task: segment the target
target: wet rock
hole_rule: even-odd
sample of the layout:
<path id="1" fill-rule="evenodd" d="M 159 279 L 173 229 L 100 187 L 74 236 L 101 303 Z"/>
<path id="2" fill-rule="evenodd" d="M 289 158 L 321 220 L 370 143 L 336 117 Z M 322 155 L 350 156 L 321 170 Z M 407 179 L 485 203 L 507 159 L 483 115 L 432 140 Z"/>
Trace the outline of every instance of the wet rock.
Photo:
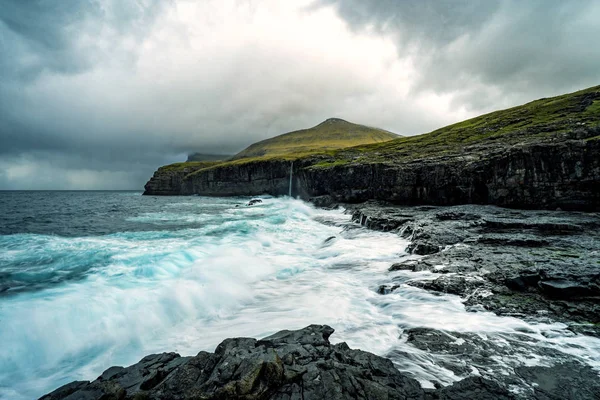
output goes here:
<path id="1" fill-rule="evenodd" d="M 440 212 L 435 214 L 435 216 L 438 220 L 445 221 L 451 220 L 452 221 L 458 221 L 462 220 L 464 221 L 473 220 L 477 220 L 481 218 L 481 215 L 464 212 L 456 211 L 458 212 L 450 211 Z"/>
<path id="2" fill-rule="evenodd" d="M 544 367 L 540 366 L 532 367 L 520 367 L 516 369 L 519 376 L 526 382 L 530 383 L 533 389 L 533 394 L 531 398 L 542 400 L 561 400 L 566 399 L 589 400 L 596 400 L 600 398 L 600 375 L 589 367 L 573 362 L 569 362 L 549 367 Z"/>
<path id="3" fill-rule="evenodd" d="M 336 236 L 331 236 L 329 237 L 323 241 L 323 244 L 328 244 L 332 242 L 332 241 L 336 239 Z"/>
<path id="4" fill-rule="evenodd" d="M 569 280 L 558 279 L 556 280 L 543 280 L 538 283 L 544 293 L 551 297 L 564 299 L 596 296 L 600 298 L 600 286 L 591 282 L 587 282 L 583 283 Z"/>
<path id="5" fill-rule="evenodd" d="M 543 233 L 550 234 L 557 234 L 561 235 L 566 234 L 570 234 L 583 231 L 585 229 L 580 225 L 567 222 L 555 222 L 542 219 L 538 221 L 533 221 L 513 219 L 484 219 L 483 227 L 489 230 L 498 231 L 504 231 L 508 230 L 517 231 L 536 230 Z"/>
<path id="6" fill-rule="evenodd" d="M 484 286 L 483 280 L 469 277 L 452 275 L 444 275 L 436 279 L 425 281 L 414 281 L 408 282 L 409 285 L 437 292 L 447 293 L 462 296 L 471 293 L 476 289 Z"/>
<path id="7" fill-rule="evenodd" d="M 126 400 L 143 399 L 147 400 L 170 399 L 176 400 L 193 399 L 273 399 L 277 400 L 306 399 L 363 399 L 367 400 L 448 399 L 460 392 L 485 396 L 494 393 L 499 396 L 509 392 L 484 378 L 470 379 L 439 390 L 424 390 L 416 380 L 400 372 L 390 360 L 359 350 L 351 350 L 346 343 L 332 344 L 328 340 L 334 329 L 325 325 L 312 325 L 303 329 L 292 331 L 285 330 L 260 340 L 245 338 L 226 339 L 216 348 L 215 353 L 201 352 L 194 357 L 181 357 L 173 352 L 147 356 L 138 363 L 126 368 L 112 367 L 93 382 L 73 382 L 43 396 L 41 400 Z"/>
<path id="8" fill-rule="evenodd" d="M 478 239 L 478 243 L 490 245 L 503 246 L 526 247 L 540 247 L 549 246 L 550 242 L 544 239 L 527 237 L 505 237 L 497 235 L 490 235 Z"/>
<path id="9" fill-rule="evenodd" d="M 417 283 L 415 279 L 409 284 L 428 290 L 456 294 L 464 297 L 466 306 L 472 309 L 484 309 L 503 315 L 552 318 L 567 323 L 577 332 L 600 335 L 600 252 L 597 245 L 600 241 L 600 218 L 599 214 L 587 213 L 503 209 L 491 206 L 470 205 L 446 207 L 402 207 L 370 201 L 364 204 L 348 206 L 356 216 L 360 216 L 365 226 L 373 215 L 377 221 L 388 221 L 393 226 L 399 222 L 404 223 L 395 229 L 398 234 L 411 242 L 406 251 L 414 255 L 411 259 L 397 262 L 388 269 L 392 272 L 429 270 L 434 273 L 459 276 L 464 278 L 443 278 Z M 378 222 L 373 229 L 386 229 L 386 222 Z M 389 286 L 394 286 L 401 277 L 394 275 Z M 416 255 L 424 255 L 415 260 Z"/>
<path id="10" fill-rule="evenodd" d="M 400 287 L 399 285 L 380 285 L 378 289 L 377 288 L 377 293 L 383 295 L 391 293 Z"/>
<path id="11" fill-rule="evenodd" d="M 321 196 L 311 197 L 308 201 L 315 205 L 314 206 L 322 208 L 333 208 L 337 207 L 337 203 L 335 201 L 331 196 L 327 195 L 325 195 Z"/>
<path id="12" fill-rule="evenodd" d="M 262 203 L 262 200 L 260 199 L 252 199 L 248 202 L 247 206 L 251 206 Z"/>
<path id="13" fill-rule="evenodd" d="M 417 266 L 420 265 L 416 262 L 404 262 L 402 263 L 395 263 L 390 266 L 388 270 L 389 271 L 411 271 L 413 272 L 417 270 Z"/>
<path id="14" fill-rule="evenodd" d="M 505 284 L 509 289 L 521 292 L 525 292 L 537 287 L 541 277 L 539 273 L 529 273 L 528 271 L 524 271 L 515 277 L 510 277 L 505 280 Z"/>
<path id="15" fill-rule="evenodd" d="M 427 255 L 436 253 L 440 251 L 440 246 L 424 241 L 417 241 L 412 243 L 407 247 L 406 251 L 411 254 L 423 255 Z"/>
<path id="16" fill-rule="evenodd" d="M 112 368 L 92 383 L 77 382 L 63 387 L 41 399 L 47 400 L 62 399 L 67 395 L 69 399 L 241 399 L 298 399 L 302 398 L 333 399 L 424 399 L 424 393 L 417 381 L 400 373 L 389 360 L 358 350 L 351 350 L 345 343 L 331 345 L 328 339 L 334 330 L 327 326 L 312 325 L 304 329 L 296 331 L 283 331 L 261 340 L 246 338 L 227 339 L 218 346 L 214 353 L 200 352 L 197 356 L 186 358 L 171 353 L 146 357 L 139 363 L 127 368 Z"/>
<path id="17" fill-rule="evenodd" d="M 526 333 L 509 335 L 503 334 L 498 337 L 491 337 L 485 333 L 454 332 L 427 328 L 413 328 L 404 332 L 403 336 L 409 344 L 427 353 L 436 363 L 453 372 L 457 376 L 470 376 L 450 386 L 436 390 L 432 398 L 450 399 L 509 398 L 532 399 L 595 399 L 600 390 L 599 374 L 589 366 L 576 361 L 568 361 L 564 359 L 565 354 L 555 349 L 536 345 L 537 340 Z M 563 360 L 553 366 L 523 366 L 522 357 L 533 359 L 548 359 Z M 506 387 L 520 388 L 515 394 L 507 392 Z M 471 375 L 474 368 L 478 376 Z"/>
<path id="18" fill-rule="evenodd" d="M 46 395 L 41 397 L 40 400 L 56 400 L 65 399 L 75 392 L 82 393 L 81 390 L 89 386 L 90 382 L 88 381 L 74 381 L 63 386 Z M 78 397 L 83 398 L 83 395 Z"/>
<path id="19" fill-rule="evenodd" d="M 472 376 L 462 380 L 451 386 L 443 388 L 430 398 L 432 399 L 447 400 L 462 400 L 466 399 L 489 400 L 504 400 L 515 399 L 516 396 L 496 383 L 476 376 Z"/>
<path id="20" fill-rule="evenodd" d="M 385 212 L 381 214 L 377 212 L 377 207 L 370 209 L 367 213 L 363 213 L 364 210 L 361 206 L 361 209 L 354 211 L 352 215 L 352 221 L 357 223 L 370 229 L 387 232 L 399 229 L 412 220 L 411 216 L 404 215 L 401 213 Z"/>

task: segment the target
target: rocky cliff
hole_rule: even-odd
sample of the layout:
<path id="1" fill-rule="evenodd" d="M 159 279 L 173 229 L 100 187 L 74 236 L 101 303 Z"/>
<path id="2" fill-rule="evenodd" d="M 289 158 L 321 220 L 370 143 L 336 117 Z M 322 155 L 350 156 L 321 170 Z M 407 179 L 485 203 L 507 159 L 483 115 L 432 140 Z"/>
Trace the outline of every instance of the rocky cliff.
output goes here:
<path id="1" fill-rule="evenodd" d="M 598 210 L 600 205 L 600 86 L 550 99 L 543 99 L 518 107 L 489 114 L 423 135 L 392 140 L 387 142 L 298 157 L 291 156 L 238 160 L 189 171 L 158 171 L 146 186 L 145 194 L 196 194 L 218 196 L 271 194 L 280 195 L 291 193 L 304 199 L 325 196 L 332 202 L 361 202 L 371 199 L 383 200 L 404 205 L 428 204 L 447 205 L 473 203 L 498 205 L 507 207 L 588 210 Z"/>
<path id="2" fill-rule="evenodd" d="M 466 149 L 464 153 L 434 156 L 402 162 L 354 163 L 338 165 L 320 166 L 321 159 L 312 157 L 294 162 L 281 160 L 252 162 L 205 169 L 190 174 L 183 171 L 157 171 L 147 185 L 145 194 L 160 195 L 184 195 L 197 194 L 213 196 L 252 195 L 284 195 L 289 193 L 291 184 L 292 195 L 307 199 L 320 196 L 330 196 L 332 201 L 351 203 L 375 199 L 408 205 L 424 204 L 445 205 L 476 203 L 521 208 L 535 208 L 585 210 L 596 210 L 600 208 L 600 138 L 555 140 L 504 146 L 500 145 Z"/>
<path id="3" fill-rule="evenodd" d="M 530 143 L 507 146 L 498 145 L 467 149 L 464 154 L 443 155 L 413 160 L 403 163 L 376 163 L 334 166 L 328 168 L 308 167 L 299 176 L 302 192 L 314 196 L 328 195 L 338 202 L 360 202 L 372 199 L 385 200 L 393 203 L 406 205 L 429 204 L 433 205 L 488 204 L 519 208 L 558 208 L 580 210 L 594 210 L 600 208 L 600 140 L 568 140 Z"/>

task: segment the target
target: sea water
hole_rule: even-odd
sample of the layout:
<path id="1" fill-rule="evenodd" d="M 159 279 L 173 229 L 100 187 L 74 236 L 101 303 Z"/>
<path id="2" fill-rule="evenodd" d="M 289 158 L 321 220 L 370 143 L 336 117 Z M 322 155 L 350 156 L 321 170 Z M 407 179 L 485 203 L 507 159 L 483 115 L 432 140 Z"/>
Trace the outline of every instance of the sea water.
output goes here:
<path id="1" fill-rule="evenodd" d="M 295 199 L 262 197 L 262 203 L 247 207 L 248 198 L 148 197 L 136 192 L 0 192 L 0 398 L 30 400 L 73 380 L 93 380 L 109 366 L 134 364 L 147 354 L 169 351 L 191 356 L 202 350 L 212 351 L 225 338 L 239 336 L 262 337 L 283 329 L 298 329 L 310 324 L 330 324 L 336 331 L 330 340 L 392 358 L 400 370 L 407 372 L 429 388 L 435 383 L 448 384 L 461 378 L 444 367 L 444 356 L 429 354 L 410 345 L 403 334 L 408 328 L 421 327 L 475 333 L 491 340 L 525 344 L 526 351 L 498 357 L 498 374 L 519 365 L 551 365 L 558 360 L 543 356 L 536 348 L 549 348 L 593 366 L 600 368 L 600 339 L 573 334 L 560 323 L 533 323 L 483 312 L 467 312 L 458 296 L 437 295 L 404 284 L 390 295 L 377 294 L 378 285 L 390 282 L 389 264 L 410 257 L 405 251 L 407 241 L 392 233 L 373 232 L 352 223 L 344 210 L 322 210 Z M 402 282 L 427 277 L 427 273 L 399 272 L 392 275 Z"/>

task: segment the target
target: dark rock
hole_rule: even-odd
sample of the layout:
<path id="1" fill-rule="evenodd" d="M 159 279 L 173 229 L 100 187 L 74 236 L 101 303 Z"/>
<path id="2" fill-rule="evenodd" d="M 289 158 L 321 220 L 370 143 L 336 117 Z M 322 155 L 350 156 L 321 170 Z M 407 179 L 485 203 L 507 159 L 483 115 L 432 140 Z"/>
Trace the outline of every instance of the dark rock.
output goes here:
<path id="1" fill-rule="evenodd" d="M 152 178 L 146 183 L 145 188 L 144 195 L 178 195 L 182 194 L 183 179 L 187 173 L 180 171 L 171 171 L 160 169 L 154 173 Z"/>
<path id="2" fill-rule="evenodd" d="M 434 215 L 439 220 L 445 221 L 452 220 L 452 221 L 459 220 L 465 220 L 463 221 L 472 220 L 477 220 L 481 218 L 481 216 L 477 214 L 471 214 L 463 212 L 456 212 L 449 211 L 445 212 L 441 212 Z"/>
<path id="3" fill-rule="evenodd" d="M 499 231 L 517 231 L 536 230 L 542 233 L 553 234 L 570 234 L 583 231 L 583 227 L 579 225 L 567 222 L 539 221 L 534 221 L 511 219 L 484 219 L 484 227 L 490 230 Z"/>
<path id="4" fill-rule="evenodd" d="M 378 200 L 404 205 L 434 204 L 443 206 L 462 204 L 493 204 L 506 207 L 531 209 L 596 210 L 600 209 L 600 160 L 597 156 L 600 151 L 600 140 L 562 140 L 518 144 L 511 147 L 498 142 L 473 146 L 461 153 L 426 157 L 415 160 L 400 160 L 384 163 L 353 163 L 327 168 L 307 168 L 297 171 L 303 191 L 311 196 L 330 195 L 339 202 L 350 203 Z"/>
<path id="5" fill-rule="evenodd" d="M 377 221 L 405 222 L 396 230 L 401 236 L 411 241 L 408 250 L 416 253 L 431 253 L 417 259 L 413 258 L 393 264 L 388 271 L 428 271 L 449 276 L 425 281 L 412 280 L 407 284 L 428 290 L 459 295 L 465 298 L 465 305 L 470 309 L 484 309 L 503 315 L 552 318 L 566 323 L 577 332 L 600 335 L 600 252 L 596 246 L 600 241 L 600 217 L 596 214 L 584 213 L 503 209 L 498 207 L 472 205 L 445 207 L 403 207 L 369 201 L 365 204 L 348 206 L 355 216 L 360 216 L 366 224 L 374 216 Z M 392 282 L 384 286 L 389 288 L 406 281 L 405 274 L 392 276 Z M 421 251 L 418 247 L 425 243 L 432 246 L 428 251 Z"/>
<path id="6" fill-rule="evenodd" d="M 528 291 L 529 289 L 538 287 L 537 285 L 541 278 L 539 273 L 528 273 L 526 270 L 519 275 L 515 277 L 508 278 L 505 280 L 505 284 L 509 289 L 522 292 Z"/>
<path id="7" fill-rule="evenodd" d="M 474 290 L 483 286 L 484 284 L 483 280 L 479 280 L 463 276 L 449 275 L 444 275 L 434 280 L 422 281 L 412 281 L 408 282 L 409 285 L 437 292 L 448 293 L 463 296 L 470 293 Z"/>
<path id="8" fill-rule="evenodd" d="M 68 398 L 72 393 L 78 392 L 82 389 L 86 388 L 91 383 L 88 381 L 74 381 L 63 386 L 46 395 L 41 397 L 40 400 L 58 400 Z M 79 397 L 83 399 L 83 396 Z"/>
<path id="9" fill-rule="evenodd" d="M 194 357 L 181 357 L 173 352 L 145 357 L 138 363 L 126 368 L 112 367 L 93 382 L 72 382 L 41 398 L 45 400 L 67 399 L 71 400 L 198 399 L 286 399 L 337 399 L 394 400 L 435 398 L 440 399 L 452 398 L 460 391 L 466 394 L 480 394 L 486 397 L 490 392 L 501 396 L 508 391 L 485 379 L 479 378 L 456 384 L 459 389 L 444 388 L 438 391 L 424 390 L 417 381 L 398 371 L 390 360 L 363 351 L 350 349 L 344 342 L 332 346 L 328 340 L 334 329 L 324 325 L 312 325 L 297 331 L 282 331 L 261 340 L 246 338 L 227 339 L 220 344 L 213 353 L 201 352 Z"/>
<path id="10" fill-rule="evenodd" d="M 463 400 L 467 399 L 488 400 L 504 400 L 515 399 L 515 396 L 507 390 L 496 383 L 476 376 L 472 376 L 462 380 L 448 387 L 443 388 L 429 398 L 431 399 L 448 400 Z"/>
<path id="11" fill-rule="evenodd" d="M 370 229 L 387 232 L 395 230 L 403 226 L 412 220 L 412 217 L 397 213 L 394 214 L 387 212 L 385 214 L 379 215 L 376 207 L 375 210 L 368 210 L 371 212 L 364 213 L 364 208 L 362 207 L 352 213 L 352 221 L 357 223 Z"/>
<path id="12" fill-rule="evenodd" d="M 412 271 L 412 272 L 416 271 L 416 270 L 418 263 L 412 262 L 404 262 L 402 263 L 395 263 L 389 267 L 388 271 L 401 271 L 403 270 L 408 271 Z"/>
<path id="13" fill-rule="evenodd" d="M 247 206 L 251 206 L 262 203 L 262 200 L 260 199 L 253 199 L 248 202 Z"/>
<path id="14" fill-rule="evenodd" d="M 428 242 L 422 241 L 417 241 L 412 243 L 407 247 L 406 251 L 412 254 L 423 255 L 427 255 L 436 253 L 440 251 L 440 246 Z"/>
<path id="15" fill-rule="evenodd" d="M 332 242 L 335 238 L 336 240 L 336 236 L 332 236 L 328 237 L 328 238 L 324 240 L 323 244 L 327 244 Z"/>
<path id="16" fill-rule="evenodd" d="M 534 391 L 532 398 L 543 400 L 561 400 L 566 399 L 589 400 L 596 400 L 600 399 L 600 375 L 589 367 L 573 362 L 569 362 L 549 367 L 520 367 L 516 369 L 521 378 L 532 386 Z"/>
<path id="17" fill-rule="evenodd" d="M 594 395 L 600 394 L 600 382 L 598 373 L 589 366 L 576 361 L 564 361 L 565 354 L 557 350 L 536 345 L 537 340 L 526 334 L 505 335 L 501 334 L 499 338 L 479 333 L 445 331 L 426 328 L 413 328 L 404 332 L 403 336 L 409 344 L 423 351 L 438 364 L 460 376 L 468 375 L 472 367 L 477 368 L 479 376 L 470 376 L 450 386 L 438 389 L 428 397 L 434 399 L 527 398 L 540 399 L 597 399 Z M 559 364 L 550 367 L 534 366 L 524 366 L 518 360 L 523 357 L 560 359 Z M 518 387 L 520 394 L 515 396 L 505 389 L 510 386 Z"/>
<path id="18" fill-rule="evenodd" d="M 386 285 L 380 285 L 378 289 L 377 288 L 377 293 L 383 295 L 391 293 L 400 287 L 399 285 L 394 285 L 390 286 Z"/>
<path id="19" fill-rule="evenodd" d="M 337 207 L 337 203 L 335 201 L 332 197 L 328 195 L 313 197 L 312 197 L 308 200 L 317 207 L 324 208 L 333 208 Z"/>
<path id="20" fill-rule="evenodd" d="M 597 296 L 600 297 L 600 287 L 590 282 L 579 282 L 560 279 L 555 280 L 543 280 L 538 283 L 544 293 L 551 297 L 567 299 L 572 298 Z"/>
<path id="21" fill-rule="evenodd" d="M 500 246 L 530 247 L 543 247 L 551 244 L 546 240 L 537 238 L 515 237 L 503 237 L 498 235 L 490 236 L 482 237 L 478 239 L 478 243 L 484 244 Z"/>

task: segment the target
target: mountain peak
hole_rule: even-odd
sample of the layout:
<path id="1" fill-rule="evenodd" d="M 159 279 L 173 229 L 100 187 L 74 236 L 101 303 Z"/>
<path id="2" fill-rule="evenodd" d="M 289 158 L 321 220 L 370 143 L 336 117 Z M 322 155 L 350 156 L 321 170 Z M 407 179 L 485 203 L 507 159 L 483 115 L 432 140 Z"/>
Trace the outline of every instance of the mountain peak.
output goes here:
<path id="1" fill-rule="evenodd" d="M 253 144 L 233 157 L 232 160 L 267 156 L 272 157 L 297 157 L 301 154 L 305 155 L 334 150 L 342 148 L 388 141 L 397 138 L 395 134 L 379 129 L 351 123 L 339 118 L 330 118 L 314 127 L 286 133 Z"/>
<path id="2" fill-rule="evenodd" d="M 328 124 L 345 123 L 348 123 L 348 121 L 338 118 L 328 118 L 319 125 L 323 125 Z"/>

